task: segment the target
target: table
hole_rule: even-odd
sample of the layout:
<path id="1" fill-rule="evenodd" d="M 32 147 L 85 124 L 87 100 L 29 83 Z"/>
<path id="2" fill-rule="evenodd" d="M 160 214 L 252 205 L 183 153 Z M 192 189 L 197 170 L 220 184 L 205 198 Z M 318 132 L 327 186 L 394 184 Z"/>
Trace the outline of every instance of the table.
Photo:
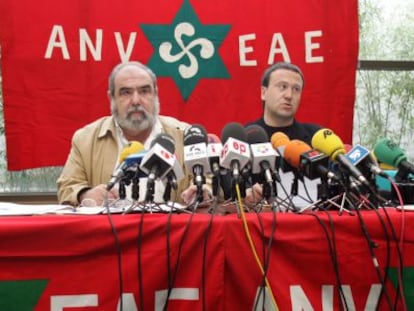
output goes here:
<path id="1" fill-rule="evenodd" d="M 122 304 L 123 310 L 162 310 L 168 300 L 168 310 L 254 310 L 256 294 L 262 293 L 263 276 L 249 245 L 242 221 L 236 214 L 225 215 L 195 214 L 147 214 L 120 215 L 61 215 L 0 217 L 0 310 L 108 310 L 115 311 Z M 414 213 L 389 208 L 376 211 L 361 211 L 359 215 L 339 214 L 334 211 L 299 214 L 287 213 L 246 213 L 246 222 L 261 265 L 268 266 L 267 277 L 270 288 L 264 301 L 267 310 L 276 310 L 271 299 L 273 295 L 279 310 L 340 310 L 338 284 L 340 284 L 349 310 L 373 310 L 380 298 L 380 310 L 389 310 L 387 299 L 395 300 L 398 271 L 401 266 L 397 245 L 401 246 L 407 309 L 414 310 L 414 298 L 412 288 L 414 272 Z M 372 256 L 361 226 L 361 218 L 375 246 Z M 387 267 L 389 276 L 386 280 L 386 295 L 379 295 Z M 398 241 L 390 237 L 391 222 Z M 380 275 L 376 269 L 373 259 L 378 261 Z M 329 250 L 330 246 L 335 248 L 334 257 Z M 397 310 L 403 310 L 400 298 Z M 111 220 L 114 225 L 116 236 L 111 228 Z M 389 233 L 385 235 L 384 226 Z"/>

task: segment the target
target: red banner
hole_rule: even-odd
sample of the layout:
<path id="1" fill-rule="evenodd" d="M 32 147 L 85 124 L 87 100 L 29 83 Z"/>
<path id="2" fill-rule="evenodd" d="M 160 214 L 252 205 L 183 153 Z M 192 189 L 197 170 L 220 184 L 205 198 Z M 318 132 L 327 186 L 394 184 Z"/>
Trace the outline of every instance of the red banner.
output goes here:
<path id="1" fill-rule="evenodd" d="M 413 310 L 414 246 L 414 213 L 403 213 L 390 209 L 387 218 L 383 211 L 361 211 L 361 217 L 346 213 L 330 212 L 330 217 L 324 212 L 299 214 L 277 213 L 247 214 L 247 225 L 258 259 L 254 256 L 241 219 L 235 214 L 223 216 L 205 214 L 187 215 L 143 214 L 111 216 L 116 230 L 112 230 L 106 215 L 86 216 L 66 216 L 0 217 L 0 310 L 92 310 L 113 311 L 118 310 L 122 290 L 123 309 L 128 311 L 161 310 L 277 310 L 272 302 L 272 296 L 279 310 L 389 310 L 404 310 L 402 297 L 397 295 L 398 286 L 403 289 L 407 310 Z M 259 264 L 267 270 L 268 288 L 264 309 L 260 301 L 263 278 Z M 368 232 L 369 244 L 364 231 Z M 399 271 L 402 279 L 398 281 Z"/>
<path id="2" fill-rule="evenodd" d="M 123 60 L 138 60 L 149 65 L 159 77 L 159 88 L 162 114 L 171 115 L 188 122 L 203 124 L 209 132 L 219 135 L 223 127 L 229 122 L 235 121 L 243 123 L 258 118 L 262 112 L 260 97 L 260 79 L 263 71 L 269 64 L 282 60 L 297 64 L 303 69 L 306 82 L 298 117 L 298 121 L 318 123 L 333 130 L 347 143 L 351 143 L 355 92 L 355 78 L 358 50 L 358 23 L 357 0 L 324 1 L 316 0 L 265 0 L 261 1 L 179 0 L 145 2 L 125 0 L 118 4 L 105 0 L 69 1 L 62 3 L 50 0 L 35 1 L 23 0 L 19 1 L 3 0 L 0 4 L 0 40 L 2 56 L 3 92 L 8 164 L 9 171 L 46 166 L 63 165 L 70 147 L 70 139 L 76 129 L 97 118 L 110 113 L 109 104 L 106 94 L 108 74 L 114 65 Z"/>

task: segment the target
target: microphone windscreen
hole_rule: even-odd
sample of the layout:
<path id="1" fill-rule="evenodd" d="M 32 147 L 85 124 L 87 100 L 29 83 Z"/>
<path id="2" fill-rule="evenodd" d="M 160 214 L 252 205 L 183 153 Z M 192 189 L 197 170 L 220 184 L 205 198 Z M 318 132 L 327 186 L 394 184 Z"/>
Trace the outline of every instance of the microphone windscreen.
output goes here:
<path id="1" fill-rule="evenodd" d="M 215 134 L 212 133 L 208 133 L 208 144 L 221 143 L 221 141 L 219 137 Z"/>
<path id="2" fill-rule="evenodd" d="M 345 154 L 346 152 L 344 145 L 341 139 L 329 129 L 324 128 L 319 130 L 313 135 L 311 143 L 312 147 L 329 156 L 335 162 L 337 157 L 339 154 Z"/>
<path id="3" fill-rule="evenodd" d="M 160 133 L 155 137 L 151 143 L 150 147 L 152 147 L 157 143 L 167 150 L 169 152 L 172 154 L 175 152 L 175 142 L 174 138 L 170 135 L 166 133 Z"/>
<path id="4" fill-rule="evenodd" d="M 241 124 L 237 122 L 231 122 L 226 125 L 222 130 L 221 137 L 221 141 L 222 141 L 224 145 L 228 139 L 231 138 L 237 139 L 243 142 L 247 143 L 247 134 L 245 129 L 242 124 Z"/>
<path id="5" fill-rule="evenodd" d="M 247 136 L 247 142 L 250 144 L 263 143 L 265 143 L 269 142 L 269 138 L 265 130 L 261 126 L 254 124 L 247 126 L 245 129 Z"/>
<path id="6" fill-rule="evenodd" d="M 390 165 L 394 167 L 398 167 L 401 162 L 408 160 L 404 152 L 400 147 L 390 140 L 386 138 L 383 138 L 378 141 L 375 146 L 373 151 L 377 159 L 381 162 Z"/>
<path id="7" fill-rule="evenodd" d="M 188 127 L 184 130 L 184 145 L 186 146 L 200 143 L 204 143 L 207 144 L 208 140 L 207 132 L 205 128 L 201 125 L 197 124 L 195 124 Z"/>
<path id="8" fill-rule="evenodd" d="M 280 147 L 286 146 L 290 141 L 289 137 L 284 133 L 282 132 L 275 132 L 271 137 L 271 143 L 274 149 L 276 149 Z"/>
<path id="9" fill-rule="evenodd" d="M 300 140 L 291 140 L 285 147 L 283 156 L 286 162 L 295 168 L 299 168 L 300 164 L 300 158 L 302 153 L 312 150 L 312 149 L 309 145 L 304 142 Z"/>
<path id="10" fill-rule="evenodd" d="M 120 154 L 119 162 L 121 163 L 124 162 L 125 158 L 135 153 L 137 153 L 143 150 L 144 148 L 144 147 L 140 142 L 136 141 L 131 141 L 124 147 Z"/>

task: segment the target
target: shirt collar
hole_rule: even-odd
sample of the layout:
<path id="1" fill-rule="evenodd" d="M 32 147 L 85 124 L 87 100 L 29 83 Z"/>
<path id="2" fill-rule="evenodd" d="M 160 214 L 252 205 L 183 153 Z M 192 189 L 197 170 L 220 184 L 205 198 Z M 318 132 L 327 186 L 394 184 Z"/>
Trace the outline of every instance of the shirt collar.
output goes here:
<path id="1" fill-rule="evenodd" d="M 162 125 L 159 118 L 157 117 L 156 116 L 154 125 L 150 134 L 146 140 L 143 144 L 145 149 L 150 149 L 151 144 L 155 137 L 163 131 Z M 118 145 L 118 150 L 122 150 L 129 142 L 125 137 L 121 128 L 114 118 L 114 121 L 116 129 Z"/>

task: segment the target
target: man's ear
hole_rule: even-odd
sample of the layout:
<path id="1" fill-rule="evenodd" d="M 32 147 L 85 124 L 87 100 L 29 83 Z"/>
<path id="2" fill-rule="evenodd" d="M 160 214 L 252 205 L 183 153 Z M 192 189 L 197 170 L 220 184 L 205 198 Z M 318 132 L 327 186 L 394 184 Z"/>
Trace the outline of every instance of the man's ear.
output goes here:
<path id="1" fill-rule="evenodd" d="M 264 101 L 265 99 L 265 94 L 267 90 L 267 87 L 263 86 L 261 86 L 261 100 Z"/>

